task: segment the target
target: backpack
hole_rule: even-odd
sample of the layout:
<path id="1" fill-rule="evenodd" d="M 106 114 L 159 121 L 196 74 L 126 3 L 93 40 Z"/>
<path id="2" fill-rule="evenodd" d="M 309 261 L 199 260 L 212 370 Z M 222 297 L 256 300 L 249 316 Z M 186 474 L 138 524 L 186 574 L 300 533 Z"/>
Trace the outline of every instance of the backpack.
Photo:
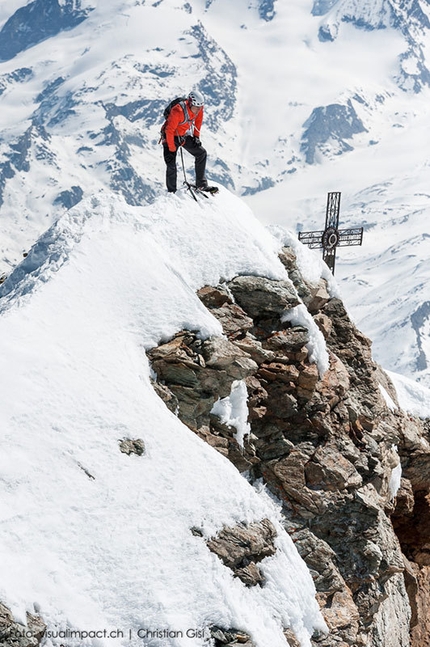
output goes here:
<path id="1" fill-rule="evenodd" d="M 167 120 L 172 108 L 179 103 L 184 104 L 181 106 L 183 109 L 185 114 L 184 106 L 186 101 L 186 97 L 178 97 L 174 99 L 165 107 L 163 114 L 165 120 Z"/>
<path id="2" fill-rule="evenodd" d="M 177 97 L 170 102 L 165 108 L 163 112 L 164 120 L 165 120 L 162 126 L 160 131 L 161 135 L 159 142 L 164 142 L 166 124 L 168 116 L 170 115 L 171 110 L 175 105 L 180 104 L 184 114 L 184 119 L 180 125 L 187 123 L 191 123 L 191 122 L 187 115 L 186 103 L 187 99 L 186 97 Z"/>

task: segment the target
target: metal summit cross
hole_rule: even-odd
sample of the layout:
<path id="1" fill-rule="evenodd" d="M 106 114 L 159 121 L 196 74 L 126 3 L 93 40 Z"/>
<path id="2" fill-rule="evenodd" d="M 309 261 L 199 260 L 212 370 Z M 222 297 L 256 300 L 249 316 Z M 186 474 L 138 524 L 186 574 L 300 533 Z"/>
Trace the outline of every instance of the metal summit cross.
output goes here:
<path id="1" fill-rule="evenodd" d="M 363 227 L 338 230 L 339 222 L 341 192 L 332 192 L 328 194 L 327 200 L 326 219 L 324 231 L 299 232 L 299 240 L 313 249 L 323 248 L 323 259 L 334 275 L 336 253 L 337 247 L 348 246 L 358 246 L 362 244 L 363 232 Z"/>

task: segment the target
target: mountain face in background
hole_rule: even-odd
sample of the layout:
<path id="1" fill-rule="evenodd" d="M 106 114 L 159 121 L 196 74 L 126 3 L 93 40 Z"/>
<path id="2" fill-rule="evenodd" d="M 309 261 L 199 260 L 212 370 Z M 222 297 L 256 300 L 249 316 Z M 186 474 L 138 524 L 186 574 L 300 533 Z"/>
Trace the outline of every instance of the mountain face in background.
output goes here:
<path id="1" fill-rule="evenodd" d="M 224 0 L 158 1 L 35 0 L 31 2 L 6 0 L 0 9 L 0 100 L 1 104 L 0 173 L 1 269 L 6 276 L 47 226 L 65 211 L 93 192 L 106 189 L 120 193 L 130 205 L 150 203 L 164 188 L 164 166 L 158 141 L 164 105 L 197 86 L 207 98 L 203 140 L 209 152 L 209 178 L 243 196 L 263 221 L 293 229 L 323 228 L 326 191 L 342 190 L 342 225 L 365 226 L 363 248 L 341 252 L 336 274 L 345 287 L 345 301 L 362 329 L 373 339 L 375 356 L 384 366 L 427 383 L 430 370 L 428 272 L 429 243 L 425 227 L 429 199 L 427 190 L 428 160 L 429 62 L 426 48 L 429 32 L 429 2 L 330 0 L 284 3 L 274 0 L 236 1 L 233 6 Z"/>
<path id="2" fill-rule="evenodd" d="M 372 3 L 358 0 L 337 0 L 333 1 L 315 0 L 312 11 L 313 15 L 325 17 L 319 29 L 319 38 L 323 41 L 333 41 L 337 38 L 342 22 L 350 23 L 359 29 L 364 29 L 369 31 L 393 28 L 399 31 L 404 38 L 406 47 L 399 58 L 400 67 L 399 72 L 395 77 L 400 87 L 417 92 L 430 83 L 429 63 L 426 59 L 425 48 L 427 30 L 430 28 L 429 10 L 428 3 L 411 0 L 404 2 L 385 0 L 378 0 Z"/>
<path id="3" fill-rule="evenodd" d="M 17 10 L 6 22 L 2 28 L 1 33 L 0 61 L 8 61 L 21 52 L 28 49 L 46 39 L 54 36 L 64 30 L 71 29 L 85 19 L 88 12 L 80 8 L 80 0 L 68 0 L 60 5 L 57 0 L 35 0 Z"/>

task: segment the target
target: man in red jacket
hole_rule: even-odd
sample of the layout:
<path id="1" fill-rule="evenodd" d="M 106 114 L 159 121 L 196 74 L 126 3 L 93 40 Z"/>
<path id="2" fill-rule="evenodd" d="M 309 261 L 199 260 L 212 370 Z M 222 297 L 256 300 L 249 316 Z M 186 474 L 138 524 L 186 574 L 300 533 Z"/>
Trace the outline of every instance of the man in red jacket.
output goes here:
<path id="1" fill-rule="evenodd" d="M 207 154 L 200 141 L 200 131 L 202 123 L 204 110 L 204 96 L 197 90 L 193 90 L 185 101 L 181 101 L 173 106 L 162 130 L 163 134 L 162 138 L 164 158 L 166 165 L 166 183 L 168 192 L 176 192 L 177 186 L 177 173 L 176 158 L 178 147 L 183 146 L 195 159 L 195 171 L 196 187 L 204 191 L 209 189 L 205 174 Z"/>

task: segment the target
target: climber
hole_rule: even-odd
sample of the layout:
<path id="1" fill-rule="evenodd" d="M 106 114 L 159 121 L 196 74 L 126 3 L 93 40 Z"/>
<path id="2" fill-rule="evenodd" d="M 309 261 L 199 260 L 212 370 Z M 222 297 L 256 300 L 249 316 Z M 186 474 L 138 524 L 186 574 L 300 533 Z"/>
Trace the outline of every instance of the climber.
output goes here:
<path id="1" fill-rule="evenodd" d="M 207 153 L 200 142 L 200 131 L 202 123 L 204 110 L 204 96 L 197 90 L 192 90 L 186 98 L 179 98 L 174 100 L 169 104 L 164 112 L 165 122 L 161 130 L 161 141 L 163 145 L 163 152 L 166 165 L 166 183 L 168 192 L 176 193 L 177 185 L 177 177 L 176 156 L 180 145 L 195 158 L 195 180 L 197 189 L 213 193 L 219 190 L 215 187 L 209 187 L 205 175 Z"/>

